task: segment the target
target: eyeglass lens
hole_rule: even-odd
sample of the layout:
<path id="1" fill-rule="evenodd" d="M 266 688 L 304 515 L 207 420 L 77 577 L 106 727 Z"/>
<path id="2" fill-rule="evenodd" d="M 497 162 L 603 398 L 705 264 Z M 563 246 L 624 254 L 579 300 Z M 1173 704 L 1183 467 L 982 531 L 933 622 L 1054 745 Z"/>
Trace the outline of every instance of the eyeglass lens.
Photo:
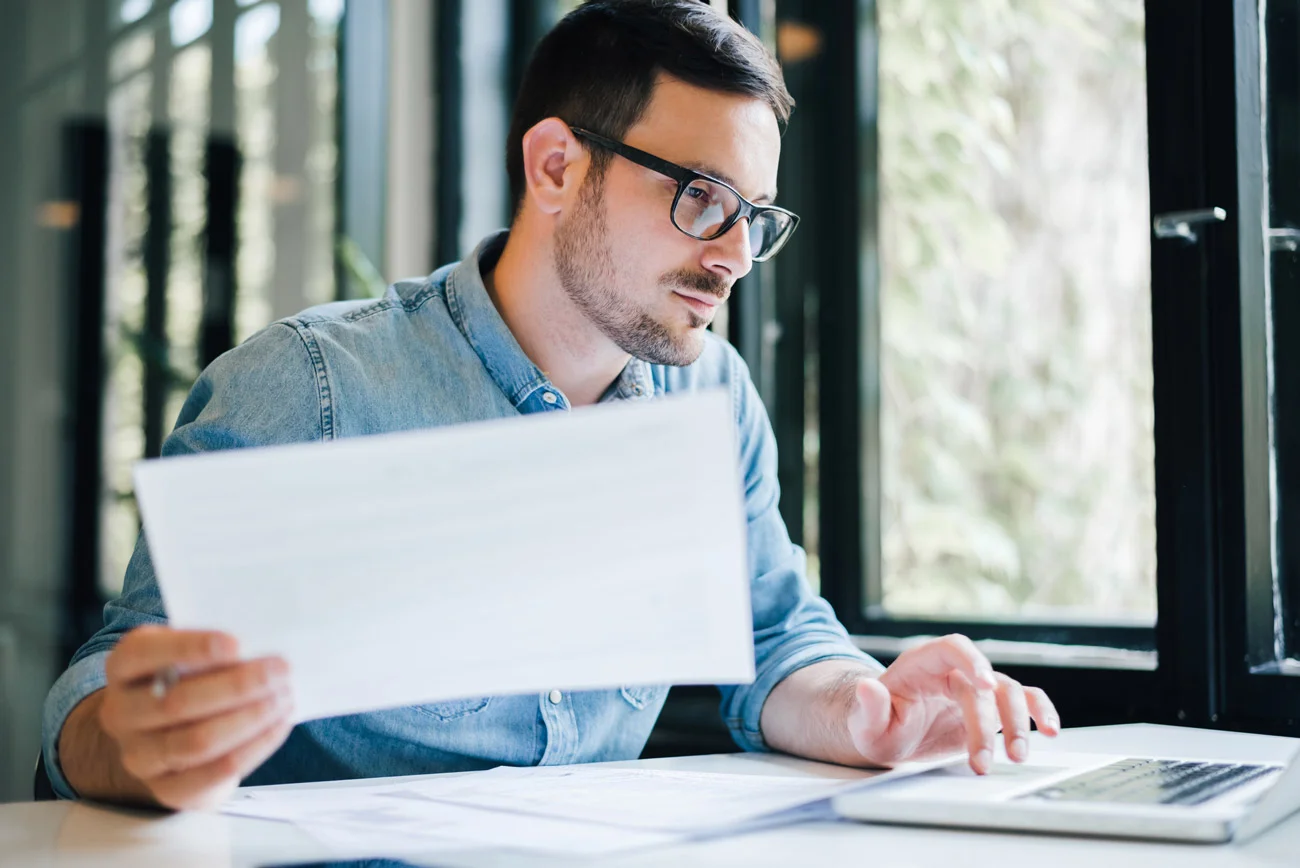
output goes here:
<path id="1" fill-rule="evenodd" d="M 678 228 L 690 235 L 706 240 L 717 236 L 725 224 L 741 208 L 741 201 L 735 193 L 725 186 L 702 179 L 696 179 L 690 183 L 678 198 L 673 218 Z M 750 254 L 756 259 L 769 255 L 774 245 L 780 240 L 790 221 L 786 214 L 766 210 L 753 215 L 749 227 Z"/>

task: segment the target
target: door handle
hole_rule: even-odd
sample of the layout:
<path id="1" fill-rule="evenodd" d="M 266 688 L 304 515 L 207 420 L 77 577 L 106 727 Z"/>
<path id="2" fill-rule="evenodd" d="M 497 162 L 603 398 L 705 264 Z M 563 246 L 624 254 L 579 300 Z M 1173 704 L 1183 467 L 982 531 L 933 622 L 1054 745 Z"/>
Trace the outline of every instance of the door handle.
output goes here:
<path id="1" fill-rule="evenodd" d="M 1213 207 L 1213 208 L 1165 213 L 1154 217 L 1153 226 L 1156 237 L 1160 239 L 1181 239 L 1188 243 L 1194 243 L 1199 239 L 1194 226 L 1205 223 L 1222 222 L 1226 219 L 1226 212 L 1223 208 Z"/>

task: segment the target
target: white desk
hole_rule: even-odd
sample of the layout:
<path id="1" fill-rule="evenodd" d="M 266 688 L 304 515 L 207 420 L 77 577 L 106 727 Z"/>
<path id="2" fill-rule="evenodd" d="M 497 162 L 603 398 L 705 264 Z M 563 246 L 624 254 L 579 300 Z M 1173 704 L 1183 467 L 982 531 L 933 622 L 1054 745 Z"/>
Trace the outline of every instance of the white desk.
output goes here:
<path id="1" fill-rule="evenodd" d="M 598 860 L 601 865 L 633 866 L 694 865 L 779 866 L 838 865 L 878 868 L 976 868 L 980 866 L 1043 868 L 1181 868 L 1300 865 L 1300 814 L 1245 846 L 1168 845 L 1109 840 L 900 828 L 846 823 L 818 823 Z M 332 855 L 314 840 L 288 824 L 208 814 L 157 815 L 69 803 L 18 803 L 0 805 L 0 866 L 102 866 L 228 868 L 329 859 Z M 1199 754 L 1249 761 L 1283 761 L 1300 745 L 1298 740 L 1255 735 L 1208 733 L 1145 725 L 1069 730 L 1054 742 L 1036 737 L 1031 749 L 1132 753 Z M 661 768 L 794 774 L 835 774 L 836 768 L 781 757 L 749 755 L 720 755 L 643 761 L 639 765 Z M 446 861 L 450 865 L 490 866 L 522 864 L 518 855 L 482 852 Z M 573 860 L 530 860 L 527 864 L 542 866 L 573 864 Z"/>

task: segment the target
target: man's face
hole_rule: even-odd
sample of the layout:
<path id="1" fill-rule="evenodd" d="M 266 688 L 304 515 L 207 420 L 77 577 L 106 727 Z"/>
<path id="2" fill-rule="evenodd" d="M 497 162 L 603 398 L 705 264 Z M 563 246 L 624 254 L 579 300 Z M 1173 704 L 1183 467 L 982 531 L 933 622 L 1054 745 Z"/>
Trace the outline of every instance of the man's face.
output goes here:
<path id="1" fill-rule="evenodd" d="M 602 177 L 589 172 L 576 205 L 556 229 L 555 267 L 566 292 L 587 318 L 623 351 L 652 363 L 682 366 L 693 363 L 703 351 L 704 331 L 736 281 L 751 269 L 747 221 L 740 221 L 717 239 L 702 242 L 683 233 L 672 224 L 671 213 L 677 182 L 612 154 L 609 164 Z M 775 193 L 780 141 L 775 114 L 763 100 L 704 90 L 661 75 L 647 111 L 622 141 L 669 161 L 728 182 L 752 202 L 767 203 Z"/>

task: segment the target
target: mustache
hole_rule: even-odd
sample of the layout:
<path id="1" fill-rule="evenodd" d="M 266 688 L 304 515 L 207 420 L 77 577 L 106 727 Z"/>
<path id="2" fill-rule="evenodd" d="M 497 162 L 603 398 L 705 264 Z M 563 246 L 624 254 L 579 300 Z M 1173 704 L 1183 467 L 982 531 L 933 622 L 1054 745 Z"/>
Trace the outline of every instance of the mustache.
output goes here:
<path id="1" fill-rule="evenodd" d="M 680 286 L 717 297 L 721 301 L 725 301 L 730 295 L 730 284 L 721 276 L 715 273 L 682 269 L 664 275 L 662 279 L 663 284 Z"/>

